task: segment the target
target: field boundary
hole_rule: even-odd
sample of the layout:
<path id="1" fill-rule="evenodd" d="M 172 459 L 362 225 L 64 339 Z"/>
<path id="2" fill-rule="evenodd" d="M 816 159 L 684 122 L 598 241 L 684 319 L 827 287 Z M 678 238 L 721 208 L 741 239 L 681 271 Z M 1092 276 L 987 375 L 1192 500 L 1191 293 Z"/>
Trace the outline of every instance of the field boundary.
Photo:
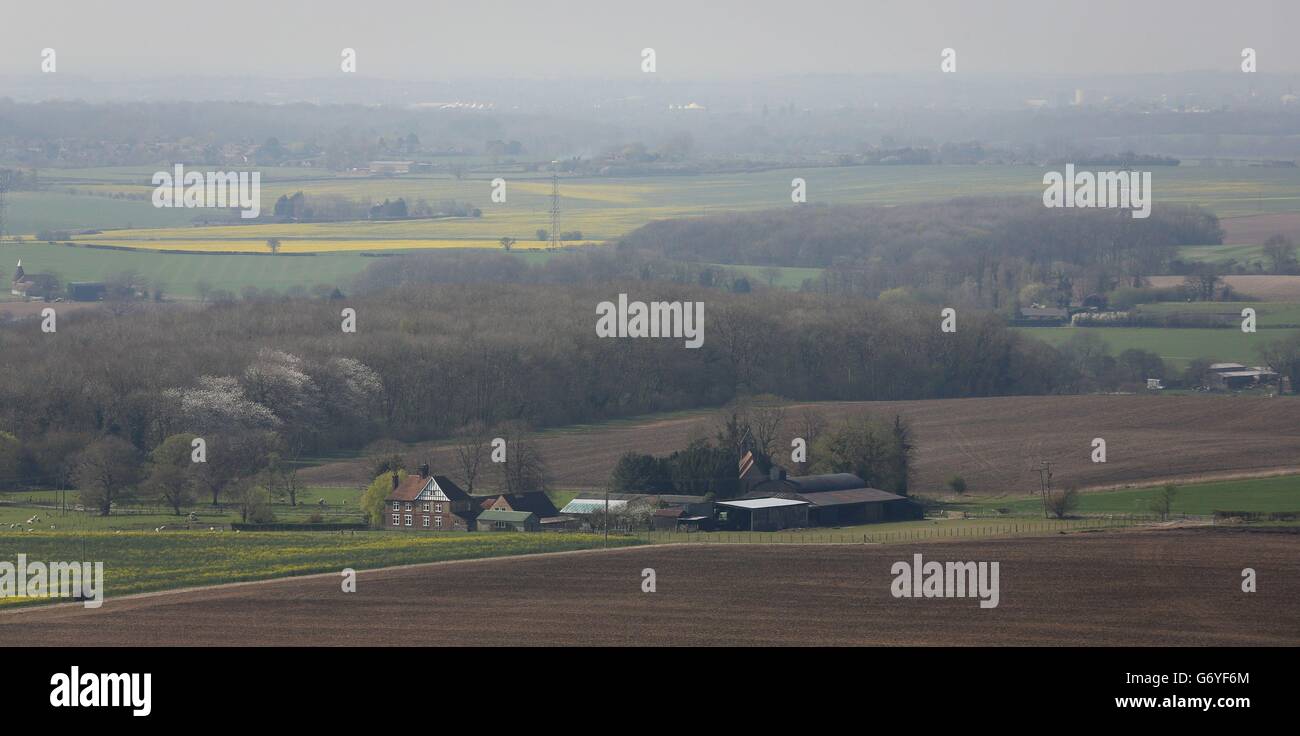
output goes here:
<path id="1" fill-rule="evenodd" d="M 471 558 L 425 562 L 375 568 L 354 568 L 357 573 L 377 573 L 460 564 L 508 560 L 519 560 L 594 553 L 610 553 L 653 546 L 643 543 L 611 547 Z M 130 601 L 172 595 L 264 585 L 321 578 L 340 578 L 339 572 L 327 572 L 285 576 L 204 586 L 193 586 L 131 594 L 104 599 L 105 604 L 111 601 Z M 33 611 L 46 611 L 67 608 L 85 608 L 82 601 L 68 601 L 56 603 L 20 606 L 9 609 L 0 609 L 0 618 Z M 679 544 L 652 545 L 659 547 L 687 546 Z"/>

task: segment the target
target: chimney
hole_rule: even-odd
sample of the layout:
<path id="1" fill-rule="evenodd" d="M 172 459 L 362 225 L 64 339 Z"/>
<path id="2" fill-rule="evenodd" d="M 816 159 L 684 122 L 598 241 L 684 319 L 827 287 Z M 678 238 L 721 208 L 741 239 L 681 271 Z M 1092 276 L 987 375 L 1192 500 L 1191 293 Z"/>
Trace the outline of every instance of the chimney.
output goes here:
<path id="1" fill-rule="evenodd" d="M 399 475 L 394 471 L 391 475 L 391 479 L 392 489 L 395 490 L 399 487 Z"/>
<path id="2" fill-rule="evenodd" d="M 420 477 L 425 478 L 429 477 L 429 465 L 426 463 L 419 466 L 419 473 Z"/>

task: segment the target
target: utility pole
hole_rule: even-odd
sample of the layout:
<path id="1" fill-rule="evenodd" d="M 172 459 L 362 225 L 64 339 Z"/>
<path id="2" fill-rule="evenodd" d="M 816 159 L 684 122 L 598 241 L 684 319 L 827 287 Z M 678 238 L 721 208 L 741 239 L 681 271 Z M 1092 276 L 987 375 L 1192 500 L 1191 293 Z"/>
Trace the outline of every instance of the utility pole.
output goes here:
<path id="1" fill-rule="evenodd" d="M 552 186 L 550 208 L 551 227 L 550 236 L 550 246 L 558 249 L 560 241 L 559 237 L 560 219 L 560 202 L 559 179 L 558 174 L 560 161 L 552 161 Z"/>
<path id="2" fill-rule="evenodd" d="M 603 546 L 608 547 L 609 517 L 609 490 L 607 486 L 605 493 L 605 501 L 604 524 L 604 541 Z"/>
<path id="3" fill-rule="evenodd" d="M 1051 487 L 1051 480 L 1052 476 L 1051 465 L 1049 461 L 1043 460 L 1038 471 L 1040 478 L 1040 488 L 1041 504 L 1044 518 L 1048 518 L 1047 502 Z"/>

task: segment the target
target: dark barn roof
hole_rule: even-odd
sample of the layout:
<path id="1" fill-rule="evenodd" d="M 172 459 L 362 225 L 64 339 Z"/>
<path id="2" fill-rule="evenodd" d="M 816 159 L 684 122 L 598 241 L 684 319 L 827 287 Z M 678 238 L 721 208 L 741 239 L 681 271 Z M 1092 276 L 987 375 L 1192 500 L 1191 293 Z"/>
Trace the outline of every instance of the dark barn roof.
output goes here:
<path id="1" fill-rule="evenodd" d="M 482 507 L 486 509 L 493 505 L 498 499 L 503 498 L 513 511 L 534 513 L 539 517 L 547 517 L 556 516 L 559 512 L 545 492 L 539 491 L 511 494 L 499 494 L 488 498 L 482 503 Z"/>
<path id="2" fill-rule="evenodd" d="M 867 483 L 853 473 L 835 473 L 829 474 L 788 477 L 786 480 L 795 485 L 800 493 L 815 493 L 865 488 Z"/>
<path id="3" fill-rule="evenodd" d="M 813 493 L 803 494 L 802 498 L 809 501 L 815 507 L 820 507 L 884 502 L 906 500 L 903 496 L 872 488 L 858 488 L 849 490 Z"/>

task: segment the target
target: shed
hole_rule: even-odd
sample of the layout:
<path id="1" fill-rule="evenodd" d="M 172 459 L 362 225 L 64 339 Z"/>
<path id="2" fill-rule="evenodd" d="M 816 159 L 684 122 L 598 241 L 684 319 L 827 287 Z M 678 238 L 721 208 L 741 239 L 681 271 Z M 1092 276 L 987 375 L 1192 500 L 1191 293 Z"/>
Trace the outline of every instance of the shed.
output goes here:
<path id="1" fill-rule="evenodd" d="M 532 512 L 489 509 L 479 514 L 477 518 L 477 528 L 482 531 L 539 531 L 541 526 L 536 515 Z"/>

